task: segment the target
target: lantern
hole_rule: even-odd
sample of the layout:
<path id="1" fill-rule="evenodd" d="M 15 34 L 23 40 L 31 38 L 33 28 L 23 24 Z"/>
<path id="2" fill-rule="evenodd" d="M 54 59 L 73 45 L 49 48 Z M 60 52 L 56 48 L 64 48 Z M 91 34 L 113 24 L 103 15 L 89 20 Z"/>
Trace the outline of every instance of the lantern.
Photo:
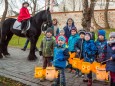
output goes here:
<path id="1" fill-rule="evenodd" d="M 81 60 L 78 58 L 73 58 L 72 67 L 74 68 L 81 69 L 81 67 L 83 60 Z"/>
<path id="2" fill-rule="evenodd" d="M 46 79 L 50 81 L 52 81 L 58 77 L 58 71 L 56 71 L 55 67 L 47 67 L 46 70 Z"/>
<path id="3" fill-rule="evenodd" d="M 88 62 L 82 62 L 81 71 L 82 73 L 89 74 L 91 70 L 91 64 Z"/>
<path id="4" fill-rule="evenodd" d="M 96 73 L 96 70 L 100 67 L 100 63 L 96 62 L 93 62 L 91 66 L 91 68 L 92 72 Z"/>
<path id="5" fill-rule="evenodd" d="M 105 70 L 106 65 L 102 65 L 97 69 L 96 74 L 97 81 L 98 80 L 102 80 L 100 81 L 108 80 L 108 72 L 106 72 L 106 68 Z"/>
<path id="6" fill-rule="evenodd" d="M 75 51 L 74 53 L 69 52 L 70 58 L 69 56 L 68 62 L 69 60 L 69 64 L 72 64 L 73 61 L 73 57 L 74 59 L 76 55 Z"/>
<path id="7" fill-rule="evenodd" d="M 44 69 L 41 67 L 35 67 L 35 72 L 34 77 L 37 78 L 41 78 L 45 77 L 45 69 Z"/>

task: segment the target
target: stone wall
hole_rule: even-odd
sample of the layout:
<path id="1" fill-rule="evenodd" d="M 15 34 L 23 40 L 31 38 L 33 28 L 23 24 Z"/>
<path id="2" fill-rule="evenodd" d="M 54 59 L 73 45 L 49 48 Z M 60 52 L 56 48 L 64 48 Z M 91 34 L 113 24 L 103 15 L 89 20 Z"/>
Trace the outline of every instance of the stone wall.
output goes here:
<path id="1" fill-rule="evenodd" d="M 82 28 L 81 24 L 82 20 L 82 12 L 80 11 L 76 11 L 78 12 L 58 12 L 52 13 L 52 16 L 53 18 L 57 18 L 59 23 L 59 27 L 62 29 L 66 24 L 66 22 L 68 18 L 72 18 L 74 20 L 75 24 L 78 29 Z M 100 26 L 104 27 L 104 11 L 102 10 L 97 10 L 99 11 L 95 11 L 94 16 L 95 14 L 95 18 L 97 22 Z M 113 28 L 115 28 L 115 10 L 109 10 L 108 14 L 110 27 Z M 93 27 L 93 22 L 92 25 Z"/>

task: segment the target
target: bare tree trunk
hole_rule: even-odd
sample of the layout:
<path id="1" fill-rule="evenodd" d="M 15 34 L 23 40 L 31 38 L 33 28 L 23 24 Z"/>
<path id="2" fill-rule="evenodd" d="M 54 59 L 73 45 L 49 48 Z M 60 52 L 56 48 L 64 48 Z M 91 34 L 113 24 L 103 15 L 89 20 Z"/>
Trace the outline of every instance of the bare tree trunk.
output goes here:
<path id="1" fill-rule="evenodd" d="M 36 9 L 37 0 L 33 0 L 33 5 L 34 5 L 32 13 L 32 15 L 35 15 Z"/>
<path id="2" fill-rule="evenodd" d="M 8 8 L 8 0 L 4 0 L 5 4 L 5 9 L 3 13 L 0 25 L 1 28 L 2 26 L 2 25 L 6 17 Z"/>
<path id="3" fill-rule="evenodd" d="M 94 13 L 94 1 L 96 0 L 90 0 L 91 4 L 90 2 L 90 7 L 88 7 L 88 0 L 82 0 L 83 9 L 83 13 L 82 24 L 83 28 L 87 31 L 90 31 L 91 23 L 92 14 Z"/>
<path id="4" fill-rule="evenodd" d="M 108 21 L 108 13 L 109 1 L 111 0 L 106 0 L 106 4 L 104 14 L 104 21 L 105 29 L 110 29 L 110 27 Z"/>

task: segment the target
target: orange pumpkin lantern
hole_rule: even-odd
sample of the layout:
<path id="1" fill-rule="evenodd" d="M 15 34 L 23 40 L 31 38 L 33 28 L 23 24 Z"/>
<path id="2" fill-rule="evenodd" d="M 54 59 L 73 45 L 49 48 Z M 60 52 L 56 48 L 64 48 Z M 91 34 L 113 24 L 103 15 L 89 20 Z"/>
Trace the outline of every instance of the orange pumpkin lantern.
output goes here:
<path id="1" fill-rule="evenodd" d="M 100 67 L 100 63 L 96 62 L 93 62 L 91 66 L 91 68 L 92 72 L 96 73 L 96 70 Z"/>
<path id="2" fill-rule="evenodd" d="M 81 60 L 78 58 L 73 58 L 72 67 L 74 68 L 81 69 L 81 67 L 83 60 Z"/>
<path id="3" fill-rule="evenodd" d="M 45 77 L 45 69 L 44 69 L 41 67 L 35 67 L 35 72 L 34 77 L 37 78 L 41 78 Z"/>
<path id="4" fill-rule="evenodd" d="M 81 71 L 82 73 L 89 74 L 91 70 L 91 64 L 88 62 L 82 62 Z"/>
<path id="5" fill-rule="evenodd" d="M 76 55 L 75 51 L 74 53 L 69 52 L 70 58 L 69 56 L 68 62 L 69 60 L 69 64 L 72 64 L 73 61 L 73 57 L 74 59 Z"/>
<path id="6" fill-rule="evenodd" d="M 108 80 L 108 72 L 106 72 L 106 68 L 105 70 L 106 65 L 102 65 L 97 69 L 96 74 L 97 81 L 98 80 L 102 80 L 100 81 Z"/>
<path id="7" fill-rule="evenodd" d="M 47 67 L 46 70 L 46 79 L 50 81 L 52 81 L 58 77 L 58 71 L 56 71 L 55 67 Z"/>

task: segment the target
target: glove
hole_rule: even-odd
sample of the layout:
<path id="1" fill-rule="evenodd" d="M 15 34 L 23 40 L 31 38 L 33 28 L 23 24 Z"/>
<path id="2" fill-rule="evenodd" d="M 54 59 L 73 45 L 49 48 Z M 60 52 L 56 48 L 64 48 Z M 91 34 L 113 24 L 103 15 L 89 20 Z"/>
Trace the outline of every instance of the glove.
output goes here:
<path id="1" fill-rule="evenodd" d="M 39 51 L 39 55 L 42 56 L 42 51 Z"/>

